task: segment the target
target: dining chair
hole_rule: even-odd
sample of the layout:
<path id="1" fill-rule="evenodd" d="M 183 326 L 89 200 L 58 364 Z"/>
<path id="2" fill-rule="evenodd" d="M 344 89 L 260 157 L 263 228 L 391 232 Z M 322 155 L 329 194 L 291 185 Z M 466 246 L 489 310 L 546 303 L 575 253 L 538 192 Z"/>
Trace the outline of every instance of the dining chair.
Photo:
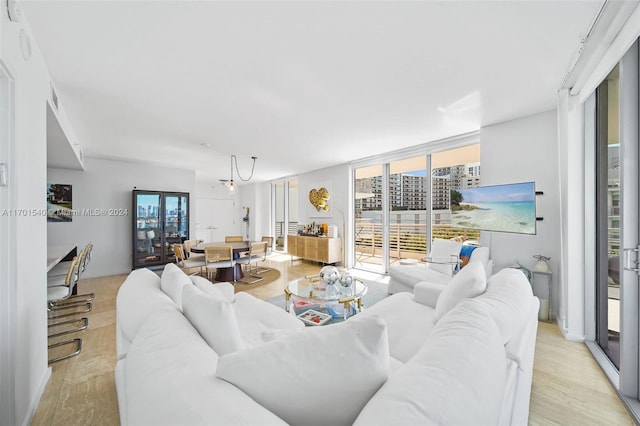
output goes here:
<path id="1" fill-rule="evenodd" d="M 235 260 L 233 258 L 233 248 L 229 246 L 205 246 L 205 259 L 208 279 L 211 280 L 214 270 L 220 268 L 233 268 L 233 282 L 236 282 Z"/>
<path id="2" fill-rule="evenodd" d="M 261 241 L 267 243 L 267 248 L 265 256 L 265 260 L 266 260 L 266 256 L 268 256 L 272 254 L 273 250 L 274 237 L 270 236 L 262 236 Z M 258 268 L 255 273 L 259 274 L 267 272 L 271 269 L 268 268 Z"/>
<path id="3" fill-rule="evenodd" d="M 88 309 L 67 314 L 53 316 L 48 318 L 49 323 L 47 328 L 53 328 L 80 322 L 80 326 L 60 332 L 49 334 L 47 338 L 53 338 L 72 333 L 78 332 L 84 330 L 88 327 L 88 318 L 84 317 L 82 318 L 53 323 L 50 321 L 63 317 L 68 317 L 91 311 L 91 303 L 87 302 L 77 305 L 59 307 L 55 303 L 68 299 L 71 296 L 79 275 L 80 260 L 76 255 L 71 262 L 69 269 L 65 278 L 65 285 L 49 287 L 47 289 L 48 312 L 50 313 L 57 310 L 77 308 L 84 304 L 88 305 Z M 78 338 L 68 340 L 48 345 L 48 349 L 53 349 L 65 346 L 72 346 L 76 348 L 71 351 L 55 357 L 47 359 L 50 364 L 78 355 L 81 351 L 82 347 L 82 339 Z"/>
<path id="4" fill-rule="evenodd" d="M 183 241 L 184 253 L 186 259 L 195 260 L 200 260 L 204 261 L 206 259 L 205 258 L 204 254 L 198 253 L 193 253 L 191 252 L 191 248 L 199 244 L 199 240 L 190 239 Z"/>
<path id="5" fill-rule="evenodd" d="M 79 279 L 79 270 L 81 259 L 76 256 L 72 260 L 63 282 L 56 285 L 48 285 L 47 290 L 47 308 L 49 312 L 49 318 L 54 319 L 73 316 L 78 314 L 91 312 L 92 308 L 92 303 L 84 298 L 92 295 L 72 295 Z M 73 312 L 66 314 L 54 314 L 58 311 L 68 310 L 74 308 Z M 84 307 L 84 310 L 80 311 L 76 309 Z M 78 297 L 82 298 L 79 300 L 73 300 Z"/>
<path id="6" fill-rule="evenodd" d="M 67 272 L 69 265 L 72 261 L 62 261 L 57 264 L 47 273 L 48 277 L 57 276 L 63 277 L 63 280 Z M 90 251 L 93 245 L 90 243 L 80 252 L 79 257 L 83 255 L 85 256 L 83 259 L 81 266 L 81 272 L 83 272 L 90 257 Z M 86 253 L 84 252 L 90 250 Z"/>
<path id="7" fill-rule="evenodd" d="M 172 245 L 176 260 L 176 264 L 180 267 L 184 269 L 189 269 L 198 268 L 200 275 L 203 275 L 203 269 L 206 264 L 204 256 L 203 255 L 201 259 L 197 258 L 185 258 L 185 251 L 182 244 L 177 243 Z"/>
<path id="8" fill-rule="evenodd" d="M 259 242 L 251 243 L 250 246 L 249 255 L 244 257 L 237 258 L 237 263 L 246 265 L 246 270 L 249 276 L 256 279 L 250 281 L 246 280 L 239 281 L 248 284 L 253 284 L 264 280 L 264 277 L 258 275 L 258 267 L 257 262 L 266 260 L 267 242 Z M 255 269 L 252 268 L 251 264 L 255 264 Z"/>
<path id="9" fill-rule="evenodd" d="M 244 241 L 244 237 L 242 236 L 233 235 L 231 236 L 225 236 L 225 243 L 238 242 L 242 242 Z"/>
<path id="10" fill-rule="evenodd" d="M 77 257 L 77 271 L 76 284 L 90 261 L 93 244 L 89 242 Z M 64 275 L 58 275 L 49 273 L 47 279 L 47 287 L 52 287 L 68 285 L 66 282 L 66 275 L 70 267 L 71 261 L 67 262 L 62 262 L 52 269 L 53 272 L 59 266 L 65 266 L 67 270 Z M 88 293 L 86 294 L 73 294 L 63 300 L 53 303 L 57 306 L 73 304 L 82 304 L 82 302 L 88 302 L 95 299 L 95 293 Z"/>

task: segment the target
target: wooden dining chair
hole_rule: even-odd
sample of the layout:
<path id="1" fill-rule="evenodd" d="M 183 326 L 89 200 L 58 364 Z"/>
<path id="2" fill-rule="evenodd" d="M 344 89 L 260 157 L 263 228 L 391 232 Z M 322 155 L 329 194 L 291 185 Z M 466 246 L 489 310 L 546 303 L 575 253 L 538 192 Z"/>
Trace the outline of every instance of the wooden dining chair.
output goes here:
<path id="1" fill-rule="evenodd" d="M 242 242 L 244 241 L 244 237 L 242 236 L 233 235 L 231 236 L 225 236 L 225 243 L 238 242 Z"/>
<path id="2" fill-rule="evenodd" d="M 264 280 L 264 277 L 258 275 L 258 262 L 266 260 L 267 242 L 256 242 L 250 244 L 249 256 L 237 258 L 237 263 L 246 265 L 246 270 L 249 276 L 256 279 L 250 281 L 246 280 L 239 281 L 248 284 L 253 284 Z M 253 263 L 255 266 L 255 270 L 252 266 Z"/>
<path id="3" fill-rule="evenodd" d="M 186 258 L 184 249 L 182 244 L 177 243 L 172 245 L 176 260 L 176 264 L 183 269 L 189 270 L 194 268 L 198 268 L 200 275 L 203 275 L 203 270 L 206 264 L 204 256 L 200 259 L 201 258 Z"/>
<path id="4" fill-rule="evenodd" d="M 233 282 L 236 283 L 235 262 L 233 255 L 233 249 L 229 246 L 205 246 L 205 259 L 208 279 L 211 280 L 213 275 L 213 271 L 219 268 L 233 268 Z"/>

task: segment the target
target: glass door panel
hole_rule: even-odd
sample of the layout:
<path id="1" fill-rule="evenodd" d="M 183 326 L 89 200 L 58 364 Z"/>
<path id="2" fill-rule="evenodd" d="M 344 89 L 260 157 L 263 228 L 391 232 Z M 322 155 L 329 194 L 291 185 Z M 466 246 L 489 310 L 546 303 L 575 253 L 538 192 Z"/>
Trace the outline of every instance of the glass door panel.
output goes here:
<path id="1" fill-rule="evenodd" d="M 456 190 L 466 188 L 480 187 L 480 143 L 463 147 L 431 154 L 431 216 L 432 238 L 449 239 L 455 238 L 472 243 L 479 243 L 480 231 L 456 227 L 452 226 L 452 196 L 455 197 Z"/>
<path id="2" fill-rule="evenodd" d="M 174 261 L 174 253 L 171 244 L 180 243 L 188 237 L 188 197 L 184 194 L 178 194 L 174 195 L 166 194 L 165 199 L 164 231 L 165 261 Z"/>
<path id="3" fill-rule="evenodd" d="M 620 366 L 620 289 L 621 277 L 620 238 L 621 224 L 620 199 L 621 191 L 620 156 L 619 99 L 619 67 L 617 66 L 598 88 L 596 97 L 597 125 L 597 192 L 596 199 L 598 214 L 598 231 L 596 239 L 598 264 L 597 265 L 596 311 L 597 315 L 596 334 L 599 345 L 618 370 Z"/>
<path id="4" fill-rule="evenodd" d="M 383 164 L 354 169 L 354 176 L 354 239 L 354 267 L 378 272 L 383 269 L 383 259 L 382 255 L 383 241 L 383 186 Z"/>
<path id="5" fill-rule="evenodd" d="M 296 235 L 299 220 L 298 217 L 298 180 L 289 180 L 288 183 L 288 219 L 287 233 Z"/>
<path id="6" fill-rule="evenodd" d="M 160 242 L 162 238 L 160 217 L 161 209 L 161 197 L 160 193 L 142 193 L 138 192 L 134 194 L 134 205 L 136 218 L 135 251 L 134 255 L 135 259 L 134 265 L 148 265 L 159 264 L 162 258 L 162 254 Z"/>
<path id="7" fill-rule="evenodd" d="M 276 251 L 285 251 L 286 234 L 287 232 L 285 224 L 285 182 L 278 182 L 273 184 L 274 198 L 274 230 L 276 241 Z"/>
<path id="8" fill-rule="evenodd" d="M 427 212 L 427 157 L 423 155 L 390 163 L 389 188 L 388 194 L 389 198 L 389 265 L 406 258 L 419 260 L 426 258 Z"/>

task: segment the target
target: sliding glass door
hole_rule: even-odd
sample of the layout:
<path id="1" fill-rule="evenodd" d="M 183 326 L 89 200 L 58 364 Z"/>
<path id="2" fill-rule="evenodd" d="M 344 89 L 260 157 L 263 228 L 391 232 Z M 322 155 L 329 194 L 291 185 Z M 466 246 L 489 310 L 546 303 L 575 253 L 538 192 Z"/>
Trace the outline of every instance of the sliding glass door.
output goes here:
<path id="1" fill-rule="evenodd" d="M 478 244 L 480 237 L 480 231 L 452 226 L 452 195 L 455 199 L 456 190 L 478 187 L 481 182 L 480 175 L 480 144 L 473 144 L 468 146 L 441 151 L 431 155 L 431 220 L 432 238 L 447 239 L 454 238 L 463 241 Z"/>
<path id="2" fill-rule="evenodd" d="M 597 89 L 595 96 L 595 130 L 587 128 L 587 132 L 595 132 L 595 219 L 596 235 L 595 244 L 596 274 L 595 287 L 595 349 L 591 346 L 600 364 L 623 396 L 637 402 L 640 358 L 638 353 L 640 319 L 639 314 L 640 303 L 639 280 L 640 269 L 639 182 L 640 156 L 638 131 L 639 111 L 638 105 L 639 67 L 638 43 L 637 41 Z"/>
<path id="3" fill-rule="evenodd" d="M 616 67 L 599 87 L 596 94 L 597 133 L 596 142 L 597 182 L 597 191 L 596 195 L 598 232 L 596 236 L 597 253 L 596 320 L 596 334 L 598 344 L 618 370 L 620 366 L 620 290 L 622 261 L 620 247 L 621 241 L 620 237 L 621 225 L 620 196 L 622 187 L 620 167 L 619 86 L 619 66 Z"/>
<path id="4" fill-rule="evenodd" d="M 427 227 L 428 178 L 427 171 L 427 156 L 422 155 L 389 163 L 389 214 L 388 265 L 392 265 L 402 259 L 414 259 L 419 261 L 426 256 Z"/>
<path id="5" fill-rule="evenodd" d="M 369 166 L 354 169 L 354 227 L 354 267 L 379 272 L 384 272 L 383 260 L 383 239 L 385 215 L 383 213 L 383 203 L 387 203 L 386 192 L 386 185 L 383 173 L 385 168 L 383 164 Z"/>

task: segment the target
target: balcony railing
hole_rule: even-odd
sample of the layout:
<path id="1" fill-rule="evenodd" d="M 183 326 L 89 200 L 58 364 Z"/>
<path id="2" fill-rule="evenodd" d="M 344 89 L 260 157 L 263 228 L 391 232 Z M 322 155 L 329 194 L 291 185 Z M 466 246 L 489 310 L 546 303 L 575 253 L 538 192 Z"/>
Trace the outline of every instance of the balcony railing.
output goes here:
<path id="1" fill-rule="evenodd" d="M 426 224 L 390 224 L 389 245 L 390 256 L 397 259 L 406 258 L 414 258 L 419 259 L 425 257 L 427 252 L 426 243 L 427 239 L 426 232 Z M 363 256 L 378 256 L 382 254 L 382 240 L 383 232 L 382 224 L 368 221 L 357 221 L 355 227 L 355 246 L 356 257 L 362 261 Z M 479 240 L 480 231 L 456 228 L 450 225 L 434 224 L 432 228 L 433 238 L 449 239 L 462 236 L 468 239 Z"/>

